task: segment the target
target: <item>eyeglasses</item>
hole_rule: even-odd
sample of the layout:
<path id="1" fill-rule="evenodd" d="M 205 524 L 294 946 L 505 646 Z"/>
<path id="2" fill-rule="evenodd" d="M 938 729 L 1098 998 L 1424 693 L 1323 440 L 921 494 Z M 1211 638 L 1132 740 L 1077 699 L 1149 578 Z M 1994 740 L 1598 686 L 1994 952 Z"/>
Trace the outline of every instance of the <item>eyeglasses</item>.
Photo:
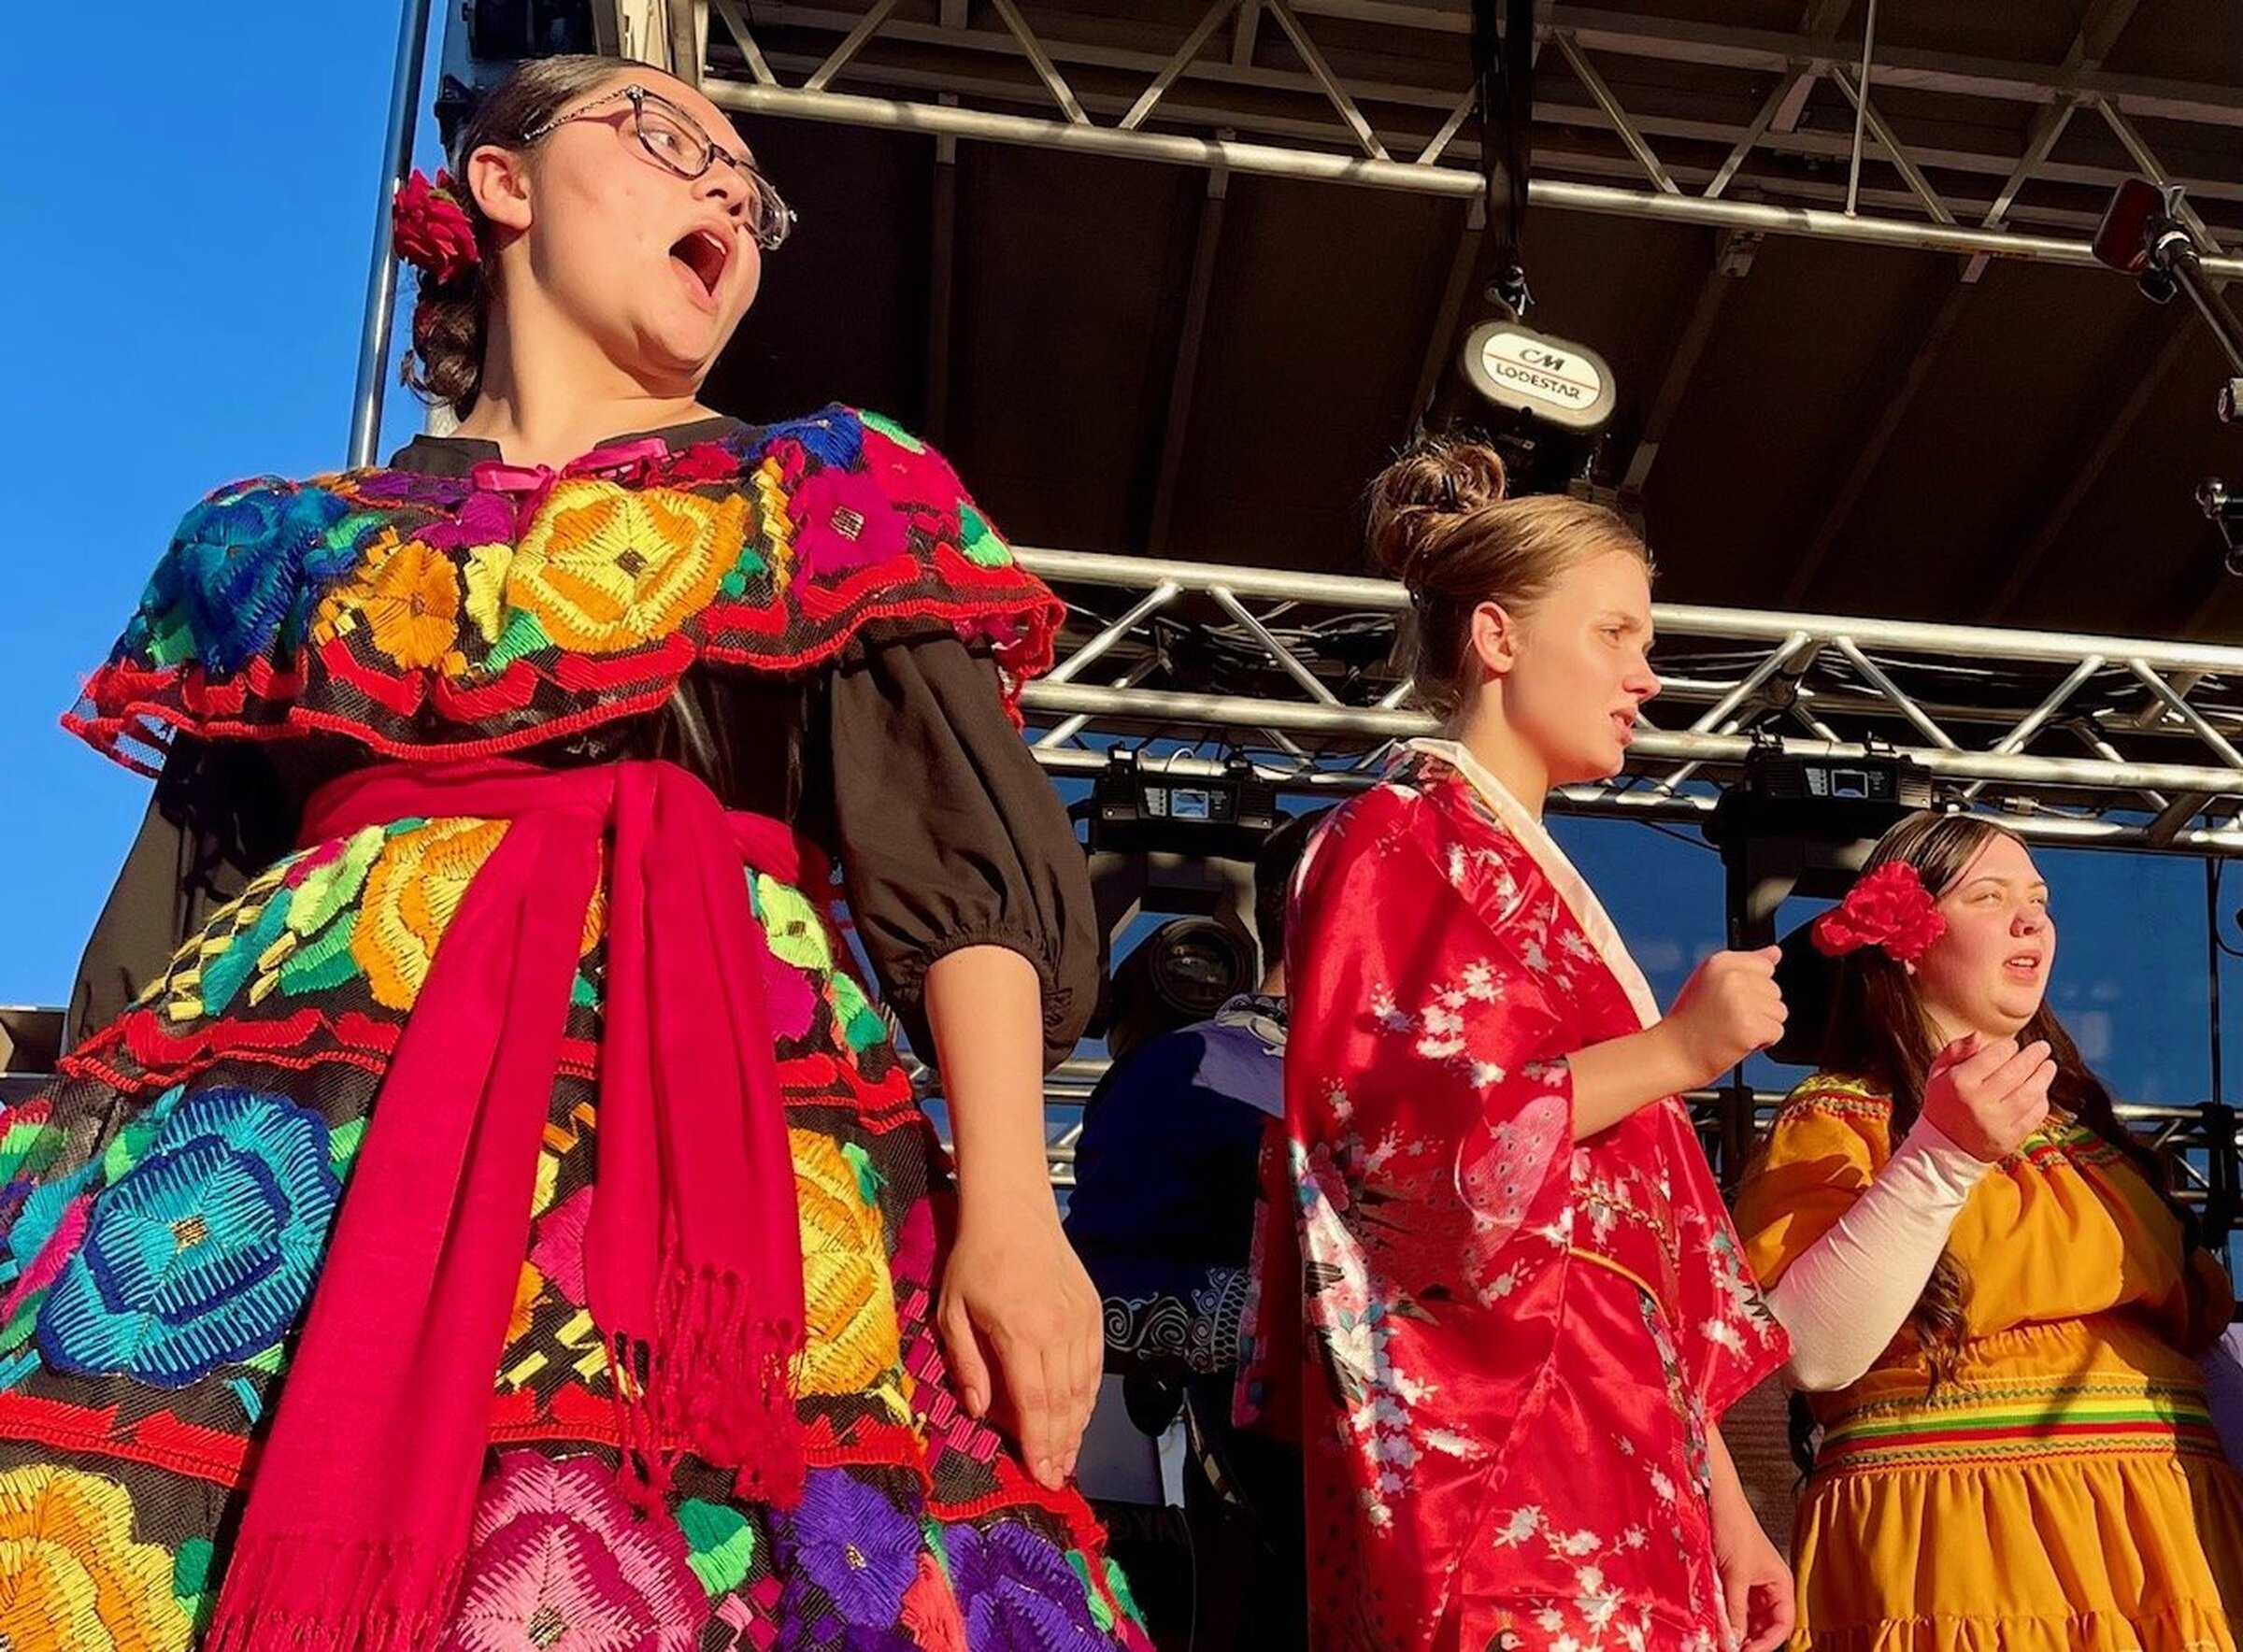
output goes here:
<path id="1" fill-rule="evenodd" d="M 699 178 L 720 161 L 735 168 L 749 185 L 750 231 L 763 249 L 775 250 L 785 242 L 797 218 L 751 158 L 736 155 L 713 141 L 690 115 L 658 94 L 633 83 L 521 134 L 521 143 L 539 142 L 564 124 L 586 120 L 610 123 L 627 118 L 632 134 L 649 155 L 676 175 L 691 179 Z M 600 112 L 605 107 L 626 101 L 629 107 Z"/>

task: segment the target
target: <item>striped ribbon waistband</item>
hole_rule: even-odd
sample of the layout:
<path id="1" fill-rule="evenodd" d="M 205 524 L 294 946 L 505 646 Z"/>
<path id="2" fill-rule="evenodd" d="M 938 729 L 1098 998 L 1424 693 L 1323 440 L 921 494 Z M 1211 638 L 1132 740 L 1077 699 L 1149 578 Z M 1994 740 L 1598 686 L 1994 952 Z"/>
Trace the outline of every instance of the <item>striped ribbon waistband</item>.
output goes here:
<path id="1" fill-rule="evenodd" d="M 2202 1392 L 2130 1385 L 2076 1386 L 2055 1390 L 1911 1397 L 1865 1404 L 1828 1428 L 1817 1458 L 1818 1470 L 1957 1465 L 1964 1462 L 2022 1461 L 2051 1455 L 2138 1455 L 2222 1457 L 2221 1444 Z"/>

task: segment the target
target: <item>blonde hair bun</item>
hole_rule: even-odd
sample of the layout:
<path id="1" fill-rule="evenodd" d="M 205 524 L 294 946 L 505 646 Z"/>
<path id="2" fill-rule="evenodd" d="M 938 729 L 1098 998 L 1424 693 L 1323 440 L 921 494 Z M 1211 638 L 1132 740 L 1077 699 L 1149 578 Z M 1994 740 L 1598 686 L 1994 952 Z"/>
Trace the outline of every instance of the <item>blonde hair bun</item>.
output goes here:
<path id="1" fill-rule="evenodd" d="M 1456 541 L 1455 530 L 1464 519 L 1507 498 L 1507 476 L 1500 454 L 1484 443 L 1444 437 L 1422 438 L 1396 458 L 1373 480 L 1368 500 L 1367 539 L 1373 554 L 1391 575 L 1416 591 L 1443 551 Z"/>

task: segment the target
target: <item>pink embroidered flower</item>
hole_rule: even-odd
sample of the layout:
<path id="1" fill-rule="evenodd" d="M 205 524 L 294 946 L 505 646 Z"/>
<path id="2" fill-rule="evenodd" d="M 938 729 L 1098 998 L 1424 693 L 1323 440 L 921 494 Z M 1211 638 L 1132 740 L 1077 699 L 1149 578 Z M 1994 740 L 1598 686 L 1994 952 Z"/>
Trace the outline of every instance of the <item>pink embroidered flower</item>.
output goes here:
<path id="1" fill-rule="evenodd" d="M 707 1596 L 691 1569 L 685 1539 L 672 1519 L 638 1520 L 617 1487 L 614 1470 L 592 1458 L 550 1459 L 528 1450 L 503 1453 L 475 1517 L 467 1582 L 442 1652 L 517 1652 L 529 1645 L 550 1652 L 693 1652 L 709 1611 Z"/>
<path id="2" fill-rule="evenodd" d="M 1897 860 L 1879 867 L 1860 878 L 1842 903 L 1815 920 L 1811 933 L 1816 947 L 1827 956 L 1838 957 L 1865 947 L 1878 947 L 1897 962 L 1915 962 L 1946 932 L 1946 920 L 1936 908 L 1915 866 Z"/>
<path id="3" fill-rule="evenodd" d="M 879 564 L 904 553 L 907 548 L 905 520 L 874 473 L 826 468 L 808 476 L 794 491 L 791 506 L 799 528 L 795 548 L 799 565 L 814 577 L 827 577 Z"/>
<path id="4" fill-rule="evenodd" d="M 414 536 L 429 546 L 449 550 L 469 547 L 510 543 L 517 535 L 516 500 L 504 493 L 479 491 L 470 493 L 453 509 L 416 530 Z"/>
<path id="5" fill-rule="evenodd" d="M 548 1210 L 536 1222 L 529 1260 L 571 1304 L 581 1308 L 588 1304 L 585 1256 L 585 1243 L 593 1189 L 587 1185 Z"/>
<path id="6" fill-rule="evenodd" d="M 813 1023 L 818 999 L 816 985 L 806 972 L 774 956 L 766 955 L 764 976 L 772 1031 L 782 1039 L 799 1040 L 808 1035 Z"/>

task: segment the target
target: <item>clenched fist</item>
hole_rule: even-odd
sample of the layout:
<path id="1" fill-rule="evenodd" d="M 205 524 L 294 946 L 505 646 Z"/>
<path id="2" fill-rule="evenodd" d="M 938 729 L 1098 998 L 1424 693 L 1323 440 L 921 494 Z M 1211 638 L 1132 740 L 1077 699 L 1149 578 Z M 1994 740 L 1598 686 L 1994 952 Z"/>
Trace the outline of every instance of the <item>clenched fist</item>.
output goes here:
<path id="1" fill-rule="evenodd" d="M 1920 1114 L 1957 1145 L 1985 1162 L 1996 1162 L 2012 1153 L 2041 1125 L 2049 1111 L 2049 1089 L 2057 1068 L 2047 1043 L 2036 1041 L 2020 1047 L 2013 1038 L 1989 1039 L 1975 1032 L 1950 1044 L 1935 1058 Z"/>
<path id="2" fill-rule="evenodd" d="M 1707 1084 L 1748 1056 L 1775 1043 L 1783 1030 L 1787 1014 L 1774 976 L 1780 950 L 1773 946 L 1757 951 L 1722 951 L 1707 959 L 1685 983 L 1664 1025 L 1682 1054 L 1693 1086 Z"/>

